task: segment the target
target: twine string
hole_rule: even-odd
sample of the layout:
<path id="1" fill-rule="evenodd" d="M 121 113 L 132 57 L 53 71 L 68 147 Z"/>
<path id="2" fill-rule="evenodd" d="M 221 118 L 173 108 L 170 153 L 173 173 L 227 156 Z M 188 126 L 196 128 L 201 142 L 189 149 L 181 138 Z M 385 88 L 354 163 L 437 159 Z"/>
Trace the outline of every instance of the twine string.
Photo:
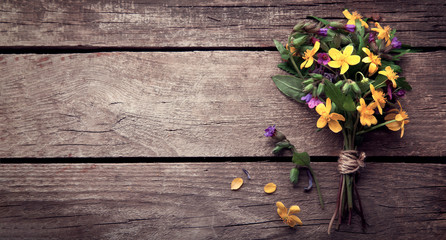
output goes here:
<path id="1" fill-rule="evenodd" d="M 338 169 L 341 174 L 350 174 L 355 172 L 359 170 L 360 167 L 365 167 L 365 165 L 364 161 L 366 156 L 364 152 L 359 152 L 355 150 L 345 150 L 340 153 L 338 161 Z"/>

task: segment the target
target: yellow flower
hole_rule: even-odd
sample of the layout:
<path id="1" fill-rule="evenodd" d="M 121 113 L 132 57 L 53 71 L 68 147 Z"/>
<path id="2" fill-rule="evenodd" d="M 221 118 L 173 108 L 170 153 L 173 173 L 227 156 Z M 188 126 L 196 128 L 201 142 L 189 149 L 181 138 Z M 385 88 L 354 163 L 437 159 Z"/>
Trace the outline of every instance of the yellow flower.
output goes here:
<path id="1" fill-rule="evenodd" d="M 357 110 L 360 114 L 360 123 L 364 126 L 366 125 L 370 127 L 373 124 L 377 124 L 377 120 L 375 116 L 372 115 L 376 112 L 374 110 L 376 107 L 376 103 L 374 102 L 371 103 L 367 106 L 365 103 L 365 101 L 362 97 L 360 100 L 360 106 L 357 106 Z"/>
<path id="2" fill-rule="evenodd" d="M 377 39 L 385 39 L 386 43 L 386 46 L 389 46 L 391 44 L 390 37 L 391 28 L 388 26 L 387 26 L 383 29 L 379 23 L 377 22 L 375 22 L 375 26 L 378 28 L 372 28 L 371 30 L 376 32 L 378 33 L 377 37 L 379 38 Z"/>
<path id="3" fill-rule="evenodd" d="M 313 49 L 310 49 L 312 50 L 307 49 L 302 58 L 305 60 L 300 66 L 300 69 L 304 68 L 302 67 L 308 68 L 312 66 L 314 61 L 314 59 L 313 57 L 319 49 L 320 45 L 320 42 L 318 41 L 316 41 L 314 45 Z"/>
<path id="4" fill-rule="evenodd" d="M 359 63 L 361 58 L 357 55 L 352 55 L 354 48 L 350 45 L 346 47 L 342 53 L 338 50 L 334 48 L 332 48 L 328 51 L 329 55 L 332 59 L 328 64 L 330 67 L 335 68 L 341 68 L 341 70 L 340 74 L 344 74 L 349 68 L 349 65 L 355 65 Z"/>
<path id="5" fill-rule="evenodd" d="M 397 87 L 396 80 L 399 76 L 393 71 L 393 69 L 389 66 L 388 65 L 385 69 L 385 71 L 379 71 L 379 74 L 387 76 L 387 77 L 392 83 L 394 88 L 396 88 Z"/>
<path id="6" fill-rule="evenodd" d="M 276 202 L 278 216 L 279 215 L 283 221 L 291 227 L 294 227 L 296 224 L 303 225 L 302 222 L 297 216 L 291 214 L 299 213 L 301 211 L 300 210 L 299 206 L 295 205 L 291 206 L 289 210 L 286 208 L 282 202 Z"/>
<path id="7" fill-rule="evenodd" d="M 368 71 L 369 72 L 369 76 L 371 76 L 378 70 L 378 66 L 382 65 L 381 64 L 381 58 L 380 58 L 372 53 L 368 48 L 362 48 L 363 52 L 365 52 L 367 55 L 368 56 L 364 58 L 363 57 L 362 62 L 366 63 L 370 63 Z"/>
<path id="8" fill-rule="evenodd" d="M 340 132 L 343 129 L 338 121 L 345 121 L 345 119 L 341 114 L 335 113 L 330 113 L 331 109 L 331 99 L 327 97 L 326 106 L 322 103 L 316 106 L 316 109 L 317 113 L 321 115 L 317 122 L 317 126 L 318 128 L 322 128 L 326 126 L 328 122 L 329 129 L 336 133 Z"/>
<path id="9" fill-rule="evenodd" d="M 372 94 L 372 96 L 381 115 L 382 115 L 382 109 L 385 105 L 386 101 L 386 98 L 383 96 L 385 95 L 381 89 L 377 90 L 376 91 L 374 87 L 371 83 L 370 85 L 370 89 Z"/>
<path id="10" fill-rule="evenodd" d="M 360 24 L 366 28 L 368 28 L 368 24 L 364 21 L 362 20 L 362 16 L 355 11 L 350 14 L 351 13 L 347 10 L 344 10 L 343 12 L 344 16 L 348 19 L 347 25 L 356 25 L 355 22 L 356 18 L 357 19 L 362 23 Z"/>
<path id="11" fill-rule="evenodd" d="M 407 113 L 404 111 L 402 109 L 401 105 L 399 101 L 397 101 L 400 107 L 400 110 L 394 109 L 390 110 L 388 115 L 386 115 L 384 119 L 387 121 L 394 120 L 396 120 L 396 122 L 393 122 L 385 125 L 389 128 L 389 129 L 393 131 L 397 131 L 401 129 L 401 136 L 400 136 L 402 139 L 404 132 L 404 126 L 409 123 L 409 120 L 406 120 L 409 118 Z"/>

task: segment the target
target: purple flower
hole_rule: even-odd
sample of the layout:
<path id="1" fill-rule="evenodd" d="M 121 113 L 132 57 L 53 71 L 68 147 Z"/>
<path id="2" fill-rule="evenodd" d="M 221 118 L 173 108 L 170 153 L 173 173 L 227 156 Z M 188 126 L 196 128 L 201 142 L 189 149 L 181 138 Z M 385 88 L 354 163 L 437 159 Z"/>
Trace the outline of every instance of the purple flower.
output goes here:
<path id="1" fill-rule="evenodd" d="M 316 67 L 313 71 L 312 69 L 311 73 L 315 73 L 322 74 L 325 72 L 322 66 L 318 66 L 320 67 Z"/>
<path id="2" fill-rule="evenodd" d="M 376 37 L 376 36 L 375 32 L 371 32 L 369 36 L 369 42 L 371 42 L 375 41 Z"/>
<path id="3" fill-rule="evenodd" d="M 322 103 L 317 97 L 313 97 L 308 103 L 308 107 L 311 109 L 315 108 L 315 107 L 321 103 Z"/>
<path id="4" fill-rule="evenodd" d="M 317 62 L 320 64 L 327 65 L 330 60 L 331 60 L 328 54 L 326 53 L 320 53 L 316 56 L 318 56 L 318 58 Z"/>
<path id="5" fill-rule="evenodd" d="M 328 26 L 329 29 L 336 30 L 336 28 L 331 26 Z"/>
<path id="6" fill-rule="evenodd" d="M 270 126 L 266 129 L 265 130 L 264 136 L 269 137 L 273 137 L 275 134 L 276 130 L 275 125 L 271 126 Z"/>
<path id="7" fill-rule="evenodd" d="M 311 37 L 311 41 L 314 46 L 315 42 L 319 41 L 321 40 L 313 37 Z"/>
<path id="8" fill-rule="evenodd" d="M 327 34 L 328 29 L 326 28 L 321 28 L 318 32 L 317 34 L 324 37 L 328 35 Z"/>
<path id="9" fill-rule="evenodd" d="M 404 97 L 406 93 L 407 92 L 403 89 L 401 89 L 395 94 L 399 97 Z"/>
<path id="10" fill-rule="evenodd" d="M 392 93 L 393 91 L 392 84 L 387 84 L 387 95 L 388 95 L 390 100 L 392 100 Z"/>
<path id="11" fill-rule="evenodd" d="M 311 100 L 312 96 L 311 92 L 310 94 L 309 92 L 307 95 L 301 98 L 302 101 L 306 101 L 307 104 L 310 100 Z"/>
<path id="12" fill-rule="evenodd" d="M 323 76 L 328 79 L 332 82 L 337 78 L 337 75 L 336 75 L 332 73 L 324 73 Z"/>
<path id="13" fill-rule="evenodd" d="M 347 31 L 352 33 L 356 30 L 355 29 L 356 26 L 352 24 L 348 24 L 345 26 L 346 30 Z"/>
<path id="14" fill-rule="evenodd" d="M 394 37 L 391 42 L 391 46 L 396 49 L 401 48 L 402 44 L 400 41 L 398 41 L 397 37 Z"/>

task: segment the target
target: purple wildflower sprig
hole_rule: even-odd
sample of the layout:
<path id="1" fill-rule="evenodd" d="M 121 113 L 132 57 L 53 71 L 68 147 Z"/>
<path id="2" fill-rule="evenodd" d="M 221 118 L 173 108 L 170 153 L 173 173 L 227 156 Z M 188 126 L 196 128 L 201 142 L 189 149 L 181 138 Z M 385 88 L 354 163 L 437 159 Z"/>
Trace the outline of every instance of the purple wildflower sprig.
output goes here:
<path id="1" fill-rule="evenodd" d="M 292 184 L 297 184 L 299 175 L 299 169 L 303 168 L 307 170 L 307 174 L 309 178 L 309 185 L 303 189 L 306 191 L 312 190 L 313 180 L 316 186 L 321 206 L 322 209 L 324 209 L 324 203 L 320 188 L 314 172 L 311 167 L 310 162 L 310 157 L 307 152 L 303 152 L 299 153 L 295 147 L 286 137 L 286 136 L 276 129 L 276 125 L 272 125 L 265 129 L 264 136 L 273 138 L 278 141 L 275 148 L 273 149 L 273 153 L 276 154 L 285 149 L 290 149 L 293 154 L 292 161 L 297 165 L 291 169 L 290 174 L 290 180 Z"/>

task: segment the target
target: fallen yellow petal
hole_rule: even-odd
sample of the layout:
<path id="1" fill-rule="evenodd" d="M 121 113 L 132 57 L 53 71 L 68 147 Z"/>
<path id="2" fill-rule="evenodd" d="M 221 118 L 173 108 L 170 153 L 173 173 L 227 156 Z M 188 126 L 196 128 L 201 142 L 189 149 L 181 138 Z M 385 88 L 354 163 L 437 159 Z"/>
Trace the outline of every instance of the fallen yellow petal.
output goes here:
<path id="1" fill-rule="evenodd" d="M 273 183 L 269 183 L 265 185 L 264 190 L 265 192 L 269 194 L 275 192 L 276 188 L 276 185 Z"/>
<path id="2" fill-rule="evenodd" d="M 231 186 L 231 190 L 236 190 L 240 189 L 240 188 L 243 184 L 243 179 L 241 178 L 236 178 L 232 181 Z"/>

